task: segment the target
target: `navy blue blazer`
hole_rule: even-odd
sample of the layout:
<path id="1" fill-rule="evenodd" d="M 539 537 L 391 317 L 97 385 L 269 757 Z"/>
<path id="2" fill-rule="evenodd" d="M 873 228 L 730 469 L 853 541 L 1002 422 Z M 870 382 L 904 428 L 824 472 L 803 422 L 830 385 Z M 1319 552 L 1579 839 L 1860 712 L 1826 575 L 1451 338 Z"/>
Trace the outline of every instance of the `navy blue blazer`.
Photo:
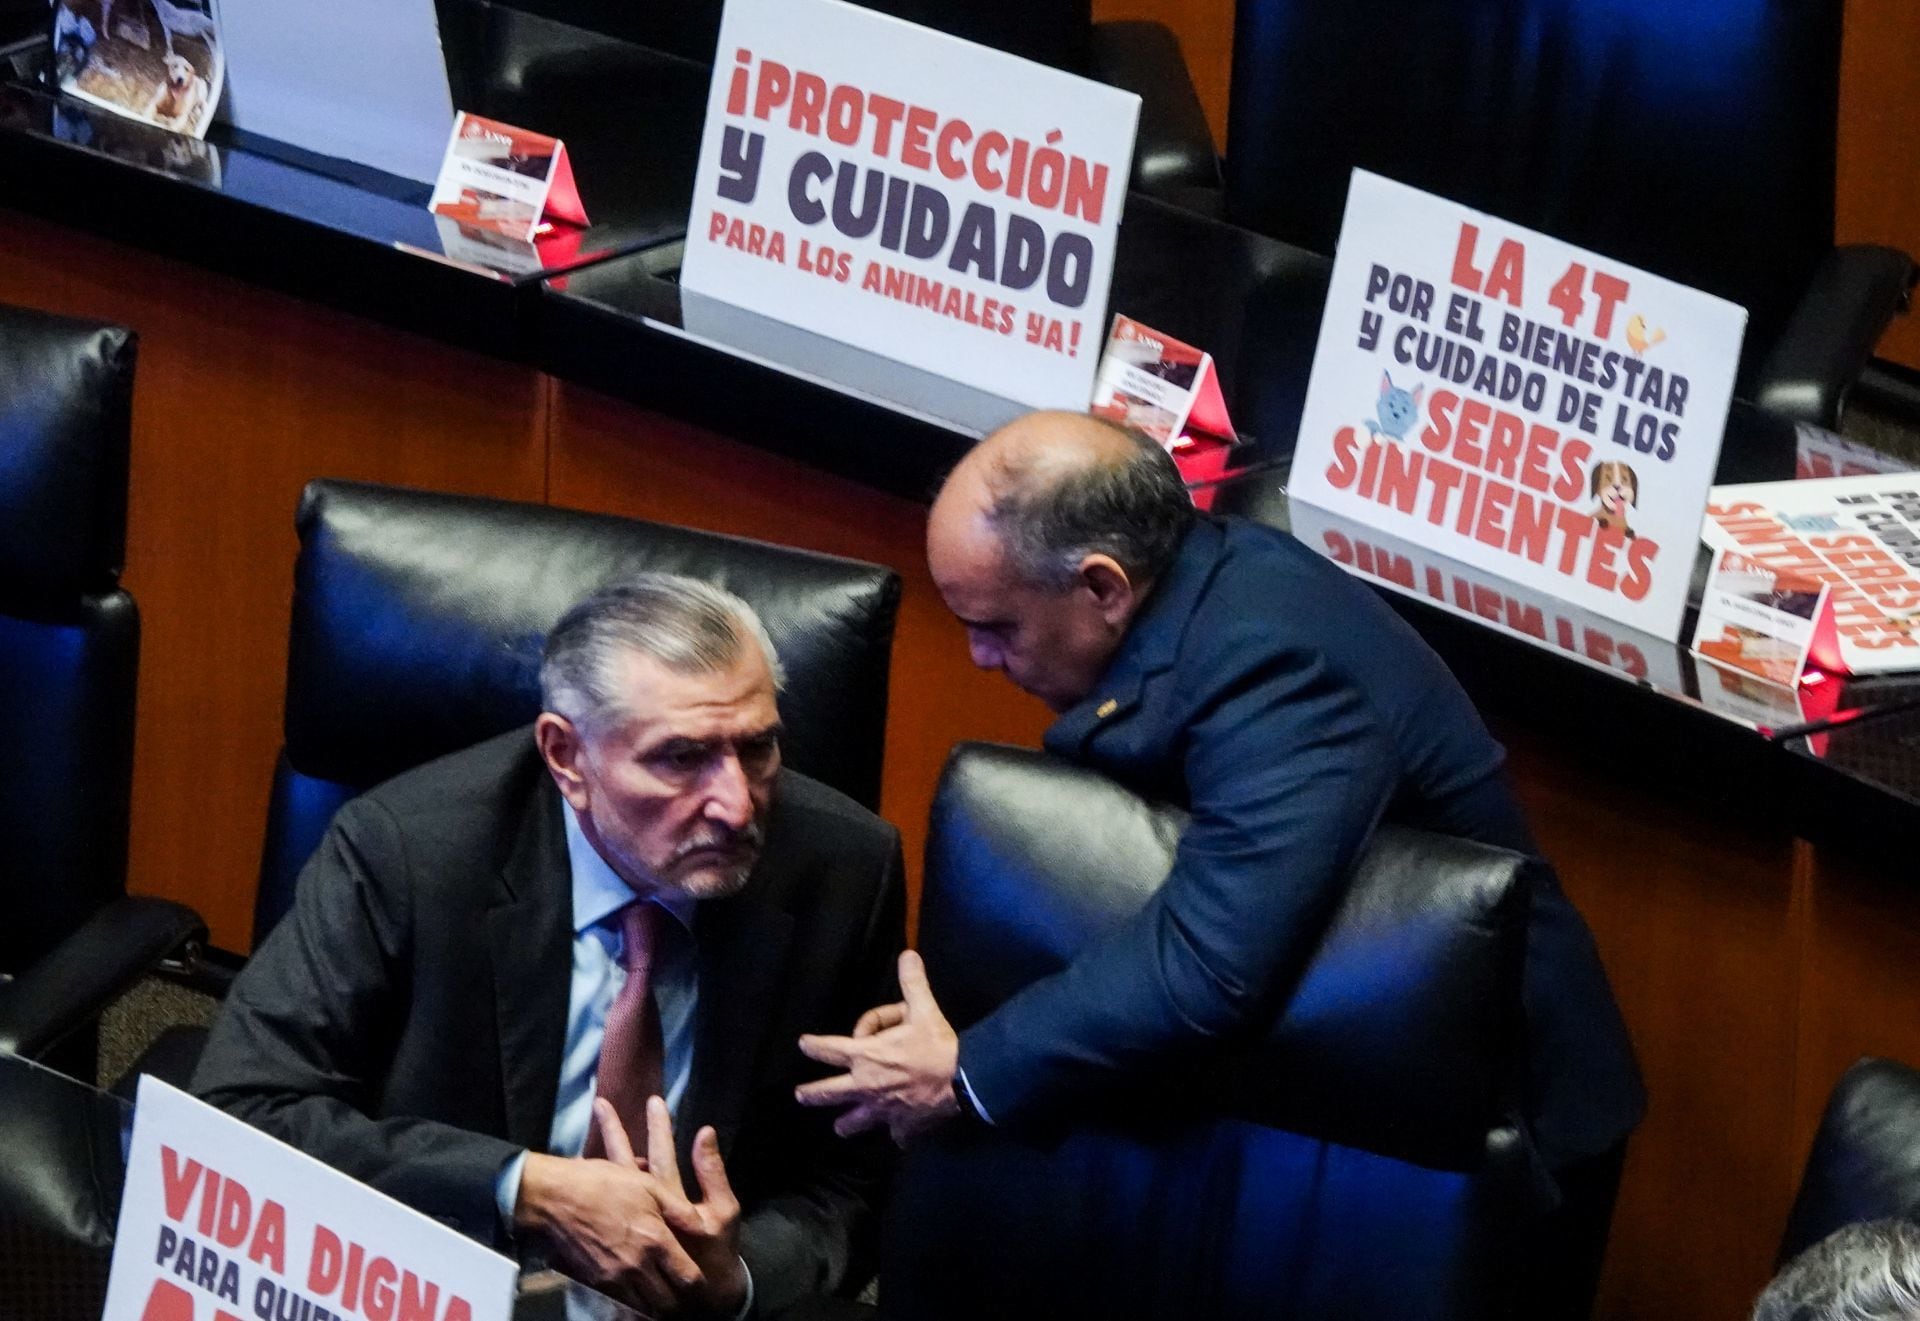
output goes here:
<path id="1" fill-rule="evenodd" d="M 1193 813 L 1167 881 L 1138 915 L 1083 951 L 1067 969 L 1031 985 L 961 1036 L 961 1063 L 971 1087 L 995 1122 L 1017 1128 L 1059 1121 L 1099 1091 L 1163 1073 L 1184 1054 L 1270 1024 L 1293 989 L 1375 824 L 1386 819 L 1529 853 L 1538 852 L 1503 775 L 1504 755 L 1453 676 L 1420 637 L 1372 591 L 1279 530 L 1243 521 L 1203 518 L 1191 529 L 1092 693 L 1046 732 L 1047 750 L 1102 771 L 1143 795 L 1184 805 Z M 1645 1098 L 1625 1029 L 1586 925 L 1549 875 L 1532 897 L 1526 994 L 1531 1072 L 1527 1116 L 1537 1150 L 1550 1169 L 1610 1149 L 1639 1121 Z"/>

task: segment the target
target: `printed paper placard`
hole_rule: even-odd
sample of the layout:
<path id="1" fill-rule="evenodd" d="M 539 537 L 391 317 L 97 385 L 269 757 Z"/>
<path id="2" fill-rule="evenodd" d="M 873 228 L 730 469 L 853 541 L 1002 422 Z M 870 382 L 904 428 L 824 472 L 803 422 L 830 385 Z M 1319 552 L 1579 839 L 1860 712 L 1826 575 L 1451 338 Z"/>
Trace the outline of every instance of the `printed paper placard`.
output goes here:
<path id="1" fill-rule="evenodd" d="M 681 276 L 683 287 L 1030 406 L 1083 410 L 1090 399 L 1139 106 L 1139 97 L 837 0 L 729 0 L 724 11 Z"/>
<path id="2" fill-rule="evenodd" d="M 1210 354 L 1124 316 L 1115 315 L 1101 360 L 1090 412 L 1136 430 L 1171 449 L 1180 443 L 1189 422 L 1209 435 L 1232 441 L 1235 437 L 1226 410 L 1215 365 Z"/>
<path id="3" fill-rule="evenodd" d="M 1683 692 L 1679 648 L 1672 642 L 1582 610 L 1561 599 L 1454 560 L 1355 520 L 1296 502 L 1290 506 L 1292 531 L 1304 544 L 1359 577 L 1513 636 L 1557 651 L 1576 660 L 1670 692 Z"/>
<path id="4" fill-rule="evenodd" d="M 1830 431 L 1804 423 L 1796 424 L 1796 481 L 1875 474 L 1912 472 L 1916 465 Z"/>
<path id="5" fill-rule="evenodd" d="M 212 0 L 60 0 L 53 6 L 53 56 L 56 83 L 64 94 L 196 139 L 204 138 L 221 98 L 225 75 L 225 57 Z"/>
<path id="6" fill-rule="evenodd" d="M 1920 472 L 1725 486 L 1713 488 L 1701 537 L 1716 550 L 1733 549 L 1777 574 L 1796 574 L 1830 586 L 1842 666 L 1856 675 L 1920 669 Z"/>
<path id="7" fill-rule="evenodd" d="M 419 1318 L 423 1321 L 505 1321 L 512 1314 L 517 1268 L 513 1261 L 150 1076 L 141 1077 L 103 1321 L 211 1321 L 260 1317 Z"/>
<path id="8" fill-rule="evenodd" d="M 1837 658 L 1837 638 L 1828 586 L 1819 580 L 1790 571 L 1779 573 L 1732 550 L 1717 555 L 1704 590 L 1691 650 L 1718 665 L 1740 670 L 1777 685 L 1797 686 L 1816 648 L 1824 658 Z"/>
<path id="9" fill-rule="evenodd" d="M 434 214 L 466 229 L 487 231 L 522 242 L 530 242 L 548 214 L 581 226 L 587 223 L 564 144 L 556 139 L 462 112 L 457 115 L 429 205 Z"/>
<path id="10" fill-rule="evenodd" d="M 1354 172 L 1290 481 L 1291 496 L 1353 517 L 1670 641 L 1679 637 L 1702 508 L 1717 459 L 1747 314 L 1735 305 L 1535 232 L 1362 171 Z"/>
<path id="11" fill-rule="evenodd" d="M 1843 684 L 1837 680 L 1812 687 L 1784 687 L 1742 671 L 1707 662 L 1696 667 L 1701 705 L 1721 716 L 1761 730 L 1781 729 L 1830 714 L 1833 702 Z"/>

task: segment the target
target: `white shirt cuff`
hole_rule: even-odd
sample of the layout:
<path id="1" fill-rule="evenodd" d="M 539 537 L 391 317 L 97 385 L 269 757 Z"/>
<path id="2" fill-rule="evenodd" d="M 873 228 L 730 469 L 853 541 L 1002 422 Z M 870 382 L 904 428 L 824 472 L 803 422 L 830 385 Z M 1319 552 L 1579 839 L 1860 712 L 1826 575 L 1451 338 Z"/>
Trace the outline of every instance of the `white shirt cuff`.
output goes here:
<path id="1" fill-rule="evenodd" d="M 974 1110 L 990 1127 L 996 1123 L 971 1085 L 962 1066 L 956 1070 L 956 1077 Z"/>
<path id="2" fill-rule="evenodd" d="M 523 1150 L 505 1166 L 496 1180 L 496 1204 L 503 1228 L 510 1236 L 514 1226 L 514 1216 L 524 1168 L 528 1153 Z"/>
<path id="3" fill-rule="evenodd" d="M 755 1297 L 753 1281 L 750 1268 L 742 1257 L 741 1264 L 747 1283 L 745 1297 L 741 1306 L 735 1315 L 734 1321 L 745 1321 L 752 1311 Z"/>

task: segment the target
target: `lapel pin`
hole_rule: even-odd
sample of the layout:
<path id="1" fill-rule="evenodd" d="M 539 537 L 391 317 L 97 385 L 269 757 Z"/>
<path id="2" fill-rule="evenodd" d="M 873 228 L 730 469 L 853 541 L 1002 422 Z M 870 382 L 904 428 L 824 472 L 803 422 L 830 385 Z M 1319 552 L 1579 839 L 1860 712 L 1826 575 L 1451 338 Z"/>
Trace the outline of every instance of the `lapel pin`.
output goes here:
<path id="1" fill-rule="evenodd" d="M 1104 719 L 1115 711 L 1118 705 L 1117 699 L 1109 698 L 1100 704 L 1096 709 L 1096 718 Z"/>

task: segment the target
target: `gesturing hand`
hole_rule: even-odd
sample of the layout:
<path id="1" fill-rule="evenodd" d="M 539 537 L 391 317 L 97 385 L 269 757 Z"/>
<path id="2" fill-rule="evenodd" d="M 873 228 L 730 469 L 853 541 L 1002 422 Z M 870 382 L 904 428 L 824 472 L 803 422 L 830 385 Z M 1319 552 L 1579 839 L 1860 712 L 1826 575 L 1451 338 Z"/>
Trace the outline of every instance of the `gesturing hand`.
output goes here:
<path id="1" fill-rule="evenodd" d="M 904 998 L 901 1003 L 876 1007 L 860 1017 L 852 1036 L 801 1036 L 798 1046 L 811 1059 L 847 1070 L 842 1074 L 800 1086 L 795 1093 L 802 1106 L 849 1106 L 835 1122 L 835 1132 L 847 1137 L 883 1125 L 900 1145 L 959 1112 L 953 1088 L 958 1056 L 957 1037 L 933 998 L 920 956 L 909 950 L 899 956 L 899 979 Z"/>
<path id="2" fill-rule="evenodd" d="M 656 1180 L 633 1164 L 528 1153 L 514 1215 L 517 1227 L 542 1231 L 553 1246 L 556 1263 L 585 1282 L 654 1315 L 675 1312 L 701 1281 L 701 1269 L 678 1241 L 663 1215 Z"/>
<path id="3" fill-rule="evenodd" d="M 644 1164 L 638 1160 L 612 1105 L 604 1099 L 594 1101 L 594 1114 L 610 1162 L 647 1173 L 664 1220 L 700 1275 L 687 1289 L 687 1300 L 719 1315 L 734 1316 L 746 1299 L 747 1272 L 739 1253 L 739 1203 L 731 1187 L 719 1150 L 716 1131 L 707 1125 L 695 1134 L 691 1155 L 702 1201 L 695 1203 L 688 1201 L 678 1165 L 669 1111 L 663 1099 L 655 1095 L 646 1103 L 647 1153 Z"/>

